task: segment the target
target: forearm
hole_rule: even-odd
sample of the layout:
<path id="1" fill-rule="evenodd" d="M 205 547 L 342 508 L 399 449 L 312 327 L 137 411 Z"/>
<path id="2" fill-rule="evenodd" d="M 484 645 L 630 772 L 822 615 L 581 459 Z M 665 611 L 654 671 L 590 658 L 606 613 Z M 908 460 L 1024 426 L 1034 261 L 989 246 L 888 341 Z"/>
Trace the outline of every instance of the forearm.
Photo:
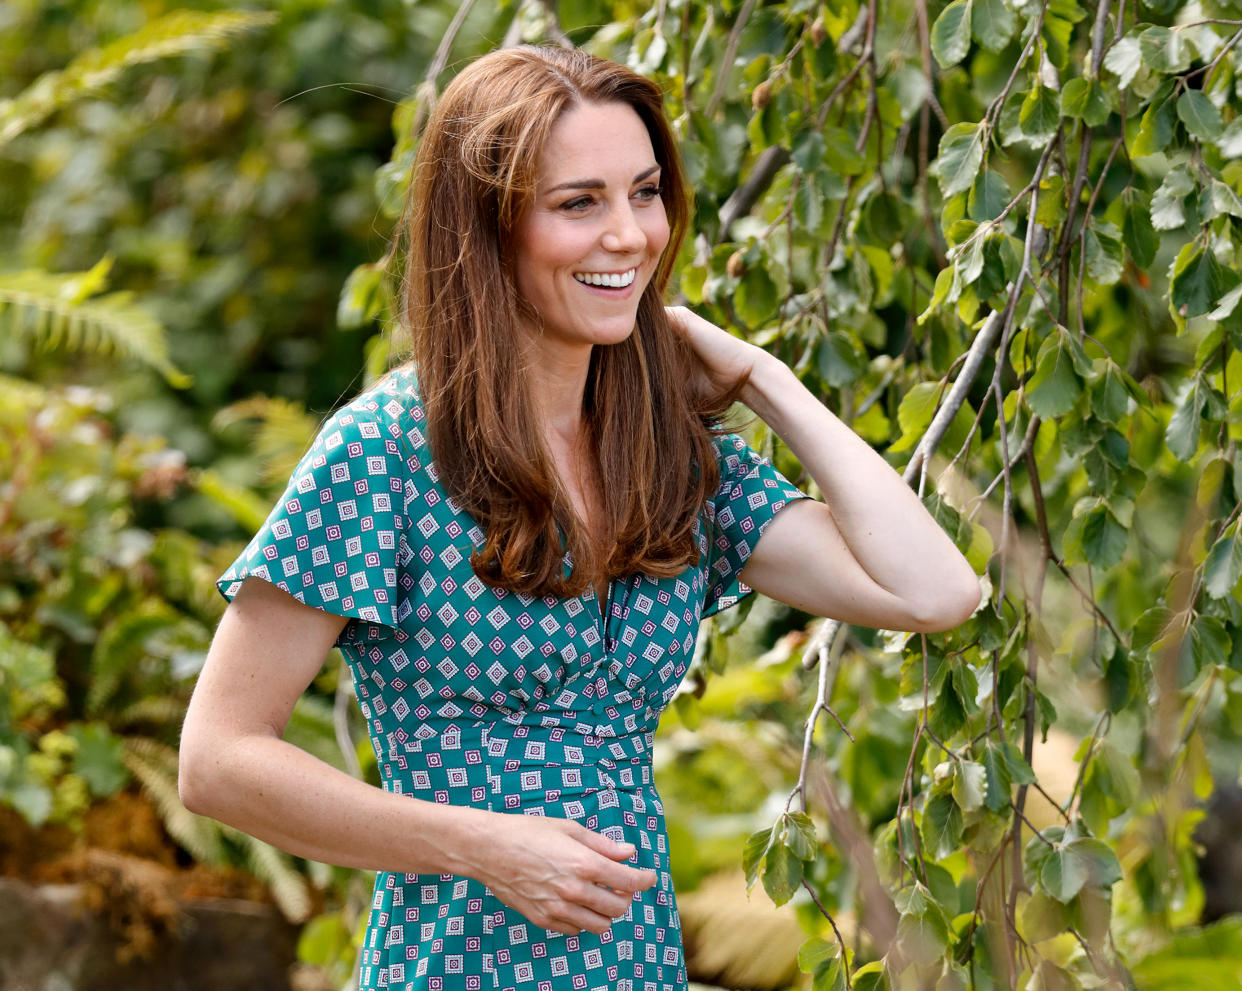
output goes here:
<path id="1" fill-rule="evenodd" d="M 181 793 L 190 810 L 209 816 L 299 856 L 341 866 L 406 873 L 474 875 L 468 852 L 479 848 L 487 830 L 485 810 L 434 803 L 383 791 L 347 775 L 294 746 L 272 735 L 249 735 L 206 747 L 182 744 Z"/>
<path id="2" fill-rule="evenodd" d="M 814 480 L 850 552 L 874 582 L 900 599 L 919 600 L 940 585 L 954 590 L 975 581 L 974 575 L 951 540 L 923 507 L 918 497 L 880 455 L 816 399 L 783 363 L 767 355 L 756 362 L 742 400 L 788 445 Z"/>

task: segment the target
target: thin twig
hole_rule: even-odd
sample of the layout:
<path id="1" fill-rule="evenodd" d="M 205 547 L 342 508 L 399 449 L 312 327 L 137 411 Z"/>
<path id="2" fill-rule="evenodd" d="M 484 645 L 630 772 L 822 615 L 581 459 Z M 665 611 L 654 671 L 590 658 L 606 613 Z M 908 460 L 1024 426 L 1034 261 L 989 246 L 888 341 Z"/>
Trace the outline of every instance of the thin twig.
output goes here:
<path id="1" fill-rule="evenodd" d="M 759 0 L 746 0 L 736 18 L 729 35 L 724 55 L 720 63 L 719 74 L 704 112 L 707 119 L 711 121 L 722 102 L 740 42 L 740 35 Z"/>

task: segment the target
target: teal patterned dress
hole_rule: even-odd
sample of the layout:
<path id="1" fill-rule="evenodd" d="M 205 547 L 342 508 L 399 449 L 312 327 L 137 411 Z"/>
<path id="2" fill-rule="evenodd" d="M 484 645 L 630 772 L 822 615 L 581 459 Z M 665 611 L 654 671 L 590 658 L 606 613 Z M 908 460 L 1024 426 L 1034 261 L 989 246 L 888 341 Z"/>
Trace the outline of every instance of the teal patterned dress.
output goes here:
<path id="1" fill-rule="evenodd" d="M 689 666 L 701 618 L 733 604 L 749 591 L 736 578 L 765 526 L 783 506 L 805 496 L 736 436 L 717 438 L 722 482 L 698 520 L 699 562 L 673 578 L 635 575 L 611 581 L 604 610 L 593 589 L 571 598 L 515 594 L 483 583 L 468 562 L 484 533 L 441 485 L 425 440 L 424 415 L 410 370 L 399 370 L 331 417 L 297 468 L 269 519 L 217 585 L 230 600 L 249 574 L 274 583 L 306 604 L 350 619 L 337 641 L 352 672 L 385 790 L 440 803 L 466 804 L 502 813 L 565 817 L 636 847 L 633 865 L 656 870 L 658 879 L 606 933 L 566 936 L 539 927 L 499 901 L 484 884 L 468 877 L 378 872 L 359 974 L 360 991 L 385 988 L 406 991 L 680 991 L 687 983 L 662 805 L 651 777 L 653 731 Z"/>

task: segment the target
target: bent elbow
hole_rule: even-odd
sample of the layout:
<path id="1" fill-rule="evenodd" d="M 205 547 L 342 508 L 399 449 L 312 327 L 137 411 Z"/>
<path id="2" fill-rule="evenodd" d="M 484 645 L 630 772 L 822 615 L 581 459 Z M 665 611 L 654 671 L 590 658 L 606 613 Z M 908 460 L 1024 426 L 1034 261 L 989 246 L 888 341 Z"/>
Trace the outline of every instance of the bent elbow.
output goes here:
<path id="1" fill-rule="evenodd" d="M 203 759 L 196 755 L 194 746 L 183 741 L 178 758 L 178 773 L 177 784 L 180 801 L 187 810 L 198 815 L 212 816 L 212 776 L 205 771 Z"/>
<path id="2" fill-rule="evenodd" d="M 951 630 L 967 621 L 979 607 L 982 597 L 982 588 L 977 576 L 967 565 L 968 574 L 946 582 L 933 593 L 922 598 L 913 616 L 912 631 L 922 633 L 936 633 Z"/>

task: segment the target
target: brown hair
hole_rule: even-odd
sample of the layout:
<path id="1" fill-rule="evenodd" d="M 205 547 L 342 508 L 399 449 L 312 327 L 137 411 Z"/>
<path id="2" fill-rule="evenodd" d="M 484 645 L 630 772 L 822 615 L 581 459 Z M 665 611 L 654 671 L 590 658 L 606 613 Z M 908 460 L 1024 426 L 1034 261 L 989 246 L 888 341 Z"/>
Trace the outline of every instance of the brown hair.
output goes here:
<path id="1" fill-rule="evenodd" d="M 427 418 L 427 436 L 443 485 L 485 530 L 486 542 L 470 559 L 477 573 L 491 584 L 534 594 L 579 595 L 597 578 L 634 572 L 670 577 L 698 560 L 693 524 L 720 479 L 711 434 L 739 389 L 708 398 L 692 394 L 695 361 L 688 346 L 670 326 L 662 301 L 689 218 L 691 200 L 659 86 L 622 66 L 572 49 L 519 47 L 493 52 L 468 65 L 444 91 L 421 138 L 408 195 L 405 233 L 409 245 L 402 295 L 403 314 L 412 336 L 412 357 Z M 523 326 L 538 326 L 539 315 L 517 294 L 513 236 L 535 193 L 540 155 L 560 114 L 581 103 L 620 102 L 633 108 L 647 128 L 661 173 L 661 194 L 670 227 L 670 240 L 638 305 L 635 332 L 621 343 L 593 348 L 584 399 L 584 418 L 599 480 L 604 534 L 588 535 L 560 484 L 536 420 L 524 367 Z M 566 578 L 562 558 L 567 547 L 575 559 L 574 571 Z"/>

